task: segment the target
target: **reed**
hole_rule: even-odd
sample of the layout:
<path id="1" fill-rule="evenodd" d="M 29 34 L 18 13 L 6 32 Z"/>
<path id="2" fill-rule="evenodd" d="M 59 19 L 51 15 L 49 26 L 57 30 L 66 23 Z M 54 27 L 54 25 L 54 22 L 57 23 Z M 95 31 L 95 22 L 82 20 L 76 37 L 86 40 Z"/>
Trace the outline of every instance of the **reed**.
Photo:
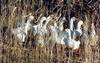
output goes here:
<path id="1" fill-rule="evenodd" d="M 94 19 L 94 24 L 96 19 L 98 20 L 100 19 L 96 17 L 99 13 L 97 7 L 98 9 L 99 4 L 98 1 L 90 2 L 88 6 L 87 2 L 88 4 L 87 0 L 70 0 L 73 2 L 69 4 L 69 6 L 66 4 L 62 4 L 63 2 L 63 0 L 60 1 L 58 0 L 56 4 L 54 1 L 55 0 L 49 0 L 53 3 L 50 7 L 50 9 L 48 8 L 50 4 L 47 5 L 47 2 L 44 0 L 36 0 L 2 0 L 3 2 L 1 3 L 0 1 L 1 6 L 0 25 L 0 63 L 99 63 L 100 61 L 100 37 L 97 33 L 98 38 L 93 38 L 92 40 L 88 32 L 91 32 L 89 28 L 90 28 L 91 23 L 92 19 Z M 31 37 L 29 41 L 25 41 L 28 43 L 21 43 L 17 38 L 12 35 L 11 30 L 12 29 L 17 27 L 17 24 L 18 18 L 20 15 L 22 16 L 25 16 L 29 14 L 29 13 L 33 13 L 31 14 L 34 15 L 35 19 L 33 22 L 34 23 L 38 23 L 35 21 L 39 21 L 39 15 L 41 18 L 42 14 L 43 16 L 47 16 L 51 14 L 54 14 L 59 15 L 59 13 L 62 13 L 67 19 L 68 21 L 69 17 L 68 19 L 69 14 L 71 15 L 69 16 L 74 16 L 78 18 L 83 20 L 85 24 L 83 26 L 84 33 L 80 39 L 82 43 L 81 44 L 79 50 L 75 50 L 75 51 L 69 49 L 62 45 L 57 44 L 53 44 L 53 47 L 52 44 L 53 42 L 49 40 L 50 45 L 49 43 L 47 46 L 40 47 L 42 46 L 38 45 L 40 46 L 35 46 L 33 47 L 31 39 L 36 38 L 35 36 L 32 36 L 32 34 L 28 35 Z M 23 21 L 27 20 L 23 17 L 22 21 L 23 19 Z M 44 37 L 47 38 L 48 38 L 48 36 Z M 94 45 L 93 41 L 94 42 L 96 43 Z M 68 10 L 70 10 L 70 14 L 69 12 Z M 99 23 L 98 21 L 95 22 Z M 93 17 L 95 17 L 95 18 L 91 18 Z M 43 4 L 42 1 L 44 2 Z M 93 44 L 91 45 L 92 42 Z M 60 4 L 61 2 L 61 6 Z M 6 28 L 7 26 L 7 30 Z M 92 9 L 94 10 L 91 10 Z M 92 17 L 91 16 L 92 14 Z"/>

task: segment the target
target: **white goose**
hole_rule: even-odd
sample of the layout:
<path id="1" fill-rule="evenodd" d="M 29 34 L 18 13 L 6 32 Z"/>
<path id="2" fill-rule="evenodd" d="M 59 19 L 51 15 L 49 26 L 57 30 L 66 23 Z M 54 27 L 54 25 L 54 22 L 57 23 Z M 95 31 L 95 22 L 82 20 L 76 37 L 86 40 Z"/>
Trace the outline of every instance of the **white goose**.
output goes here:
<path id="1" fill-rule="evenodd" d="M 34 34 L 35 36 L 38 32 L 39 35 L 41 29 L 43 25 L 42 23 L 46 20 L 46 17 L 42 17 L 40 20 L 40 21 L 37 25 L 33 25 L 32 30 L 32 31 Z"/>
<path id="2" fill-rule="evenodd" d="M 69 23 L 71 24 L 69 25 L 70 27 L 71 28 L 67 29 L 64 31 L 59 30 L 57 26 L 57 23 L 54 23 L 54 26 L 50 26 L 51 30 L 52 36 L 51 36 L 54 41 L 56 41 L 57 45 L 58 44 L 66 45 L 68 48 L 72 48 L 73 50 L 78 49 L 80 45 L 80 41 L 78 41 L 74 40 L 71 36 L 73 29 L 73 23 L 75 19 L 75 17 L 72 17 Z"/>
<path id="3" fill-rule="evenodd" d="M 52 15 L 51 15 L 46 18 L 46 22 L 44 24 L 41 29 L 42 33 L 43 34 L 47 34 L 47 25 L 52 18 Z"/>
<path id="4" fill-rule="evenodd" d="M 43 41 L 45 40 L 42 38 L 42 36 L 40 36 L 40 33 L 41 33 L 41 29 L 43 25 L 42 23 L 46 20 L 46 17 L 41 17 L 40 22 L 37 25 L 34 25 L 32 26 L 32 32 L 34 36 L 39 38 L 36 38 L 37 39 L 37 44 L 42 44 L 43 45 Z M 38 35 L 35 34 L 38 34 Z M 39 36 L 38 35 L 39 35 Z"/>
<path id="5" fill-rule="evenodd" d="M 41 44 L 41 46 L 44 46 L 44 43 L 45 43 L 45 34 L 47 34 L 47 29 L 46 27 L 51 18 L 51 16 L 48 16 L 47 18 L 46 17 L 42 17 L 39 24 L 38 25 L 35 25 L 33 26 L 33 33 L 38 34 L 38 38 L 37 38 L 38 39 L 37 42 L 38 44 Z M 43 22 L 45 23 L 43 24 Z M 45 22 L 44 21 L 45 21 Z"/>
<path id="6" fill-rule="evenodd" d="M 50 16 L 47 17 L 43 25 L 39 31 L 40 39 L 39 43 L 43 46 L 48 43 L 46 42 L 48 41 L 47 38 L 48 33 L 47 26 L 47 25 L 52 18 L 51 14 Z"/>
<path id="7" fill-rule="evenodd" d="M 72 17 L 69 21 L 69 26 L 68 24 L 70 31 L 71 29 L 71 37 L 73 37 L 73 24 L 76 18 L 74 17 Z"/>
<path id="8" fill-rule="evenodd" d="M 19 18 L 17 26 L 17 28 L 11 30 L 12 34 L 15 34 L 13 35 L 18 37 L 17 38 L 23 42 L 24 42 L 25 38 L 25 32 L 23 30 L 22 24 L 22 20 L 23 19 Z"/>
<path id="9" fill-rule="evenodd" d="M 72 50 L 74 50 L 78 49 L 80 45 L 80 41 L 78 40 L 77 42 L 74 38 L 73 40 L 72 34 L 73 36 L 73 22 L 75 21 L 75 17 L 72 17 L 69 23 L 69 29 L 65 29 L 64 36 L 63 40 L 65 44 L 68 48 L 72 48 Z M 78 28 L 80 29 L 79 26 Z"/>
<path id="10" fill-rule="evenodd" d="M 77 41 L 71 38 L 71 30 L 69 29 L 64 30 L 66 31 L 65 35 L 66 35 L 64 39 L 65 44 L 68 48 L 72 48 L 72 50 L 74 50 L 78 49 L 80 45 L 80 41 L 79 40 Z"/>
<path id="11" fill-rule="evenodd" d="M 81 36 L 82 34 L 81 25 L 82 27 L 83 21 L 81 20 L 77 23 L 77 27 L 73 32 L 73 36 L 74 40 L 77 36 Z"/>
<path id="12" fill-rule="evenodd" d="M 57 44 L 61 44 L 64 45 L 65 44 L 63 40 L 65 34 L 64 33 L 63 28 L 63 24 L 65 20 L 64 16 L 63 19 L 62 17 L 57 24 L 57 22 L 54 22 L 54 26 L 50 25 L 50 30 L 51 28 L 52 37 L 51 35 L 53 42 L 54 40 Z M 58 27 L 57 25 L 59 23 Z"/>
<path id="13" fill-rule="evenodd" d="M 21 26 L 15 29 L 12 29 L 12 33 L 16 36 L 19 38 L 17 39 L 20 39 L 23 43 L 25 40 L 25 38 L 27 34 L 30 29 L 30 24 L 31 26 L 30 21 L 34 19 L 34 17 L 33 16 L 29 16 L 29 18 L 25 24 L 24 28 L 23 26 Z"/>
<path id="14" fill-rule="evenodd" d="M 54 26 L 52 25 L 50 25 L 51 35 L 50 39 L 52 39 L 52 41 L 59 43 L 58 34 L 57 27 L 57 23 L 55 21 Z"/>
<path id="15" fill-rule="evenodd" d="M 69 28 L 72 32 L 73 30 L 73 22 L 74 22 L 76 18 L 74 17 L 73 16 L 70 20 L 69 24 Z"/>

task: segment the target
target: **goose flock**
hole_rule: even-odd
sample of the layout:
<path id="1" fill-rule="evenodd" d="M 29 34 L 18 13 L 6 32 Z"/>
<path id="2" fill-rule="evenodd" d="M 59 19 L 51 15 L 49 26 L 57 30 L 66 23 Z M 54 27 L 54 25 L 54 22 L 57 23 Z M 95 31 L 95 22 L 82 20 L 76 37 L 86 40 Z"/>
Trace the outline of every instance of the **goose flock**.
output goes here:
<path id="1" fill-rule="evenodd" d="M 34 20 L 34 16 L 30 15 L 28 17 L 27 15 L 27 20 L 24 24 L 24 26 L 18 26 L 17 28 L 13 29 L 12 28 L 12 32 L 14 35 L 15 36 L 22 42 L 25 42 L 25 39 L 28 34 L 29 31 L 32 30 L 31 34 L 32 33 L 36 36 L 38 33 L 38 38 L 37 43 L 39 43 L 44 46 L 44 44 L 49 42 L 49 40 L 53 40 L 51 41 L 54 42 L 58 44 L 61 44 L 67 46 L 67 47 L 72 49 L 75 50 L 79 48 L 80 44 L 80 40 L 79 37 L 76 41 L 76 38 L 81 36 L 82 34 L 82 27 L 81 27 L 83 23 L 83 21 L 81 20 L 79 20 L 75 17 L 71 17 L 69 21 L 70 22 L 65 24 L 69 26 L 69 27 L 65 29 L 64 29 L 63 25 L 64 21 L 66 21 L 65 17 L 61 17 L 57 18 L 53 17 L 55 16 L 50 15 L 47 17 L 44 16 L 40 18 L 38 23 L 33 25 L 31 22 Z M 76 29 L 74 29 L 74 24 L 73 24 L 76 20 L 78 21 L 76 25 Z M 48 37 L 45 36 L 49 35 Z M 23 23 L 20 24 L 23 25 Z M 54 18 L 56 19 L 55 21 Z M 51 25 L 50 23 L 51 21 Z M 46 39 L 47 38 L 47 41 Z"/>

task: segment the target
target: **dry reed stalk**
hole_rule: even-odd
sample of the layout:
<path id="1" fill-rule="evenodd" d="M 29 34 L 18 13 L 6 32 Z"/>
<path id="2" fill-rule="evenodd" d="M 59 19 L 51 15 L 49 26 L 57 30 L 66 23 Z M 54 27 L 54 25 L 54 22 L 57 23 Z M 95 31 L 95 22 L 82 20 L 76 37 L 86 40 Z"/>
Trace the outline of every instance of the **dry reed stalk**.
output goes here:
<path id="1" fill-rule="evenodd" d="M 99 63 L 100 61 L 99 62 L 100 58 L 100 49 L 99 44 L 97 45 L 96 43 L 95 45 L 91 47 L 90 44 L 95 38 L 93 39 L 89 38 L 87 34 L 86 40 L 84 39 L 85 44 L 86 42 L 85 47 L 80 47 L 82 48 L 79 53 L 78 55 L 78 52 L 73 53 L 75 52 L 73 51 L 68 51 L 68 49 L 64 50 L 63 46 L 57 45 L 55 46 L 57 47 L 53 47 L 51 48 L 48 46 L 43 47 L 37 46 L 34 48 L 26 48 L 21 46 L 23 45 L 18 44 L 21 42 L 16 39 L 14 40 L 13 38 L 9 37 L 9 39 L 6 39 L 10 41 L 6 41 L 10 43 L 8 44 L 4 44 L 3 42 L 3 38 L 0 42 L 1 42 L 0 45 L 0 63 L 69 63 L 67 62 L 71 63 L 69 62 L 74 63 Z M 12 16 L 8 16 L 9 25 L 7 26 L 13 28 L 13 26 L 17 26 L 15 24 L 15 22 L 17 22 L 18 17 L 15 16 L 16 12 L 15 13 L 14 15 L 14 12 L 15 10 L 14 9 L 11 15 Z M 90 26 L 90 21 L 92 18 L 90 19 L 89 15 L 85 16 L 86 20 L 84 26 L 85 26 L 84 28 L 86 32 L 88 32 L 89 24 Z M 3 24 L 4 26 L 3 21 L 5 21 L 5 16 L 0 16 L 0 29 Z M 28 9 L 28 6 L 27 6 L 25 7 L 24 8 L 22 16 L 23 15 L 27 15 L 30 10 L 26 10 Z M 47 12 L 45 8 L 43 9 L 45 10 L 40 9 L 38 9 L 42 11 L 41 12 L 39 11 L 42 15 L 45 15 L 46 11 Z M 34 2 L 33 0 L 31 1 L 35 4 L 32 4 L 33 5 L 37 4 L 35 3 Z M 75 4 L 75 1 L 73 1 L 73 4 Z M 23 21 L 25 21 L 25 18 L 23 18 Z M 99 41 L 100 37 L 100 35 L 98 38 Z M 65 53 L 65 52 L 70 52 L 66 54 Z M 97 4 L 95 3 L 93 6 L 94 6 Z M 29 1 L 27 0 L 27 4 Z M 39 12 L 37 11 L 36 11 L 37 13 L 36 14 Z M 32 11 L 33 13 L 35 12 L 33 11 Z M 23 2 L 25 3 L 24 0 Z M 68 54 L 69 56 L 66 55 Z M 40 19 L 39 17 L 38 19 Z M 89 41 L 90 40 L 92 41 Z M 47 50 L 44 50 L 45 49 Z"/>

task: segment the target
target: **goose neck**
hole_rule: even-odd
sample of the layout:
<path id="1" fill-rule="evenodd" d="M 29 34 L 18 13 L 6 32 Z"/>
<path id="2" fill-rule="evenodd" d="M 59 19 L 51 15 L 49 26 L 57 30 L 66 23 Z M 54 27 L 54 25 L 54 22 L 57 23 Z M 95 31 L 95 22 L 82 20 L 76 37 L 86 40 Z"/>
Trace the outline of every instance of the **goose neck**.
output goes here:
<path id="1" fill-rule="evenodd" d="M 77 30 L 80 30 L 81 29 L 81 25 L 83 24 L 78 23 L 77 26 Z"/>
<path id="2" fill-rule="evenodd" d="M 29 19 L 26 24 L 25 29 L 26 35 L 27 33 L 30 29 L 31 24 Z"/>
<path id="3" fill-rule="evenodd" d="M 67 30 L 68 34 L 68 40 L 71 41 L 71 30 L 69 29 Z"/>
<path id="4" fill-rule="evenodd" d="M 73 30 L 73 24 L 74 20 L 70 20 L 69 24 L 70 26 L 70 30 L 74 31 Z"/>

